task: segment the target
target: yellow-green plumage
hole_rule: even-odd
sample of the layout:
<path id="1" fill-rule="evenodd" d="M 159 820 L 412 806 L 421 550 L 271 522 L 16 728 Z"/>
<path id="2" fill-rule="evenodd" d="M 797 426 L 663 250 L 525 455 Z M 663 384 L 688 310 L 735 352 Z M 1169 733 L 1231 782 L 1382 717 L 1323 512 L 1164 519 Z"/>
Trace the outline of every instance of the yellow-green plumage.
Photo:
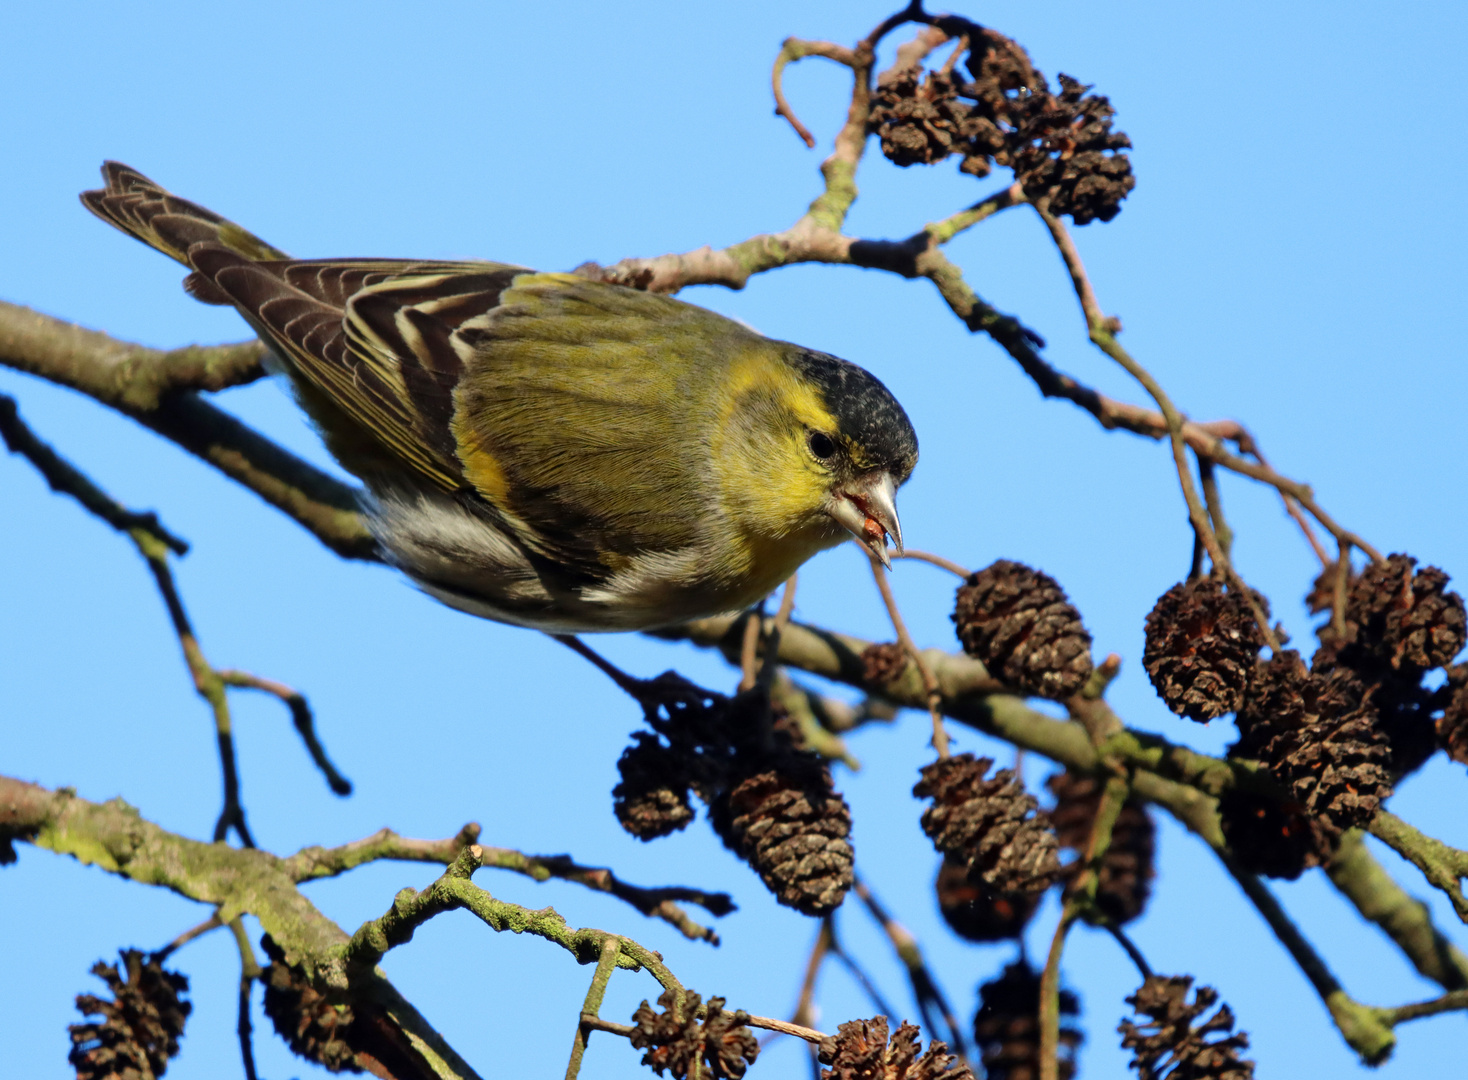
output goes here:
<path id="1" fill-rule="evenodd" d="M 95 213 L 191 267 L 188 289 L 203 301 L 234 304 L 281 356 L 335 455 L 367 483 L 372 524 L 388 556 L 436 597 L 476 614 L 557 632 L 646 628 L 749 605 L 775 587 L 815 552 L 842 540 L 868 510 L 884 523 L 892 489 L 906 479 L 916 458 L 916 441 L 899 406 L 873 377 L 843 361 L 758 335 L 740 324 L 680 301 L 564 274 L 537 273 L 495 263 L 431 263 L 382 260 L 292 261 L 235 225 L 170 195 L 123 166 L 107 166 L 108 188 L 82 197 Z"/>

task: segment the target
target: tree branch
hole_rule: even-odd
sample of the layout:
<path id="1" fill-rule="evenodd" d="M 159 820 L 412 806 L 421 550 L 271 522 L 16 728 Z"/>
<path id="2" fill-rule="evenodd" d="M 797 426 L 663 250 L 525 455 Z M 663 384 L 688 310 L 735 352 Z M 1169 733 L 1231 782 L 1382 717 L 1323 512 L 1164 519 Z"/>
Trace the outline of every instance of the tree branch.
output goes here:
<path id="1" fill-rule="evenodd" d="M 336 553 L 346 558 L 381 561 L 376 546 L 358 512 L 355 490 L 283 449 L 233 417 L 200 398 L 194 390 L 215 390 L 252 381 L 264 372 L 259 363 L 265 348 L 258 343 L 159 351 L 122 341 L 0 300 L 0 364 L 78 391 L 140 422 L 210 464 L 295 520 Z"/>
<path id="2" fill-rule="evenodd" d="M 173 834 L 142 818 L 137 810 L 118 798 L 100 805 L 80 798 L 69 790 L 55 791 L 0 775 L 0 837 L 20 839 L 142 884 L 165 887 L 184 897 L 217 907 L 220 920 L 227 923 L 242 914 L 251 913 L 285 952 L 286 962 L 303 970 L 309 979 L 351 992 L 354 1000 L 379 1010 L 387 1026 L 413 1051 L 417 1071 L 400 1073 L 399 1080 L 475 1079 L 477 1075 L 379 972 L 359 969 L 350 981 L 342 959 L 348 936 L 300 893 L 281 860 L 268 852 L 204 843 Z"/>

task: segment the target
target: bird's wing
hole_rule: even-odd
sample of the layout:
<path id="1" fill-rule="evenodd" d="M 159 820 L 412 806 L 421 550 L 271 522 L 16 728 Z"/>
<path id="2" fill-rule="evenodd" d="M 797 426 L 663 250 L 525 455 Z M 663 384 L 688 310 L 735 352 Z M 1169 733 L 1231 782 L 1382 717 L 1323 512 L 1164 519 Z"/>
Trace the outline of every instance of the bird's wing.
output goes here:
<path id="1" fill-rule="evenodd" d="M 254 260 L 217 244 L 191 246 L 187 258 L 198 274 L 243 312 L 260 333 L 276 346 L 293 369 L 347 419 L 369 434 L 398 461 L 445 490 L 454 491 L 466 486 L 451 430 L 453 394 L 469 350 L 455 340 L 455 331 L 466 321 L 491 310 L 521 268 L 492 263 L 415 262 L 394 260 Z"/>
<path id="2" fill-rule="evenodd" d="M 677 300 L 562 274 L 527 274 L 517 277 L 492 309 L 463 323 L 454 335 L 461 348 L 473 350 L 457 392 L 454 426 L 459 460 L 477 491 L 505 514 L 527 548 L 579 576 L 580 584 L 604 581 L 643 555 L 684 551 L 701 543 L 718 514 L 712 465 L 719 398 L 735 357 L 764 341 L 735 322 Z"/>

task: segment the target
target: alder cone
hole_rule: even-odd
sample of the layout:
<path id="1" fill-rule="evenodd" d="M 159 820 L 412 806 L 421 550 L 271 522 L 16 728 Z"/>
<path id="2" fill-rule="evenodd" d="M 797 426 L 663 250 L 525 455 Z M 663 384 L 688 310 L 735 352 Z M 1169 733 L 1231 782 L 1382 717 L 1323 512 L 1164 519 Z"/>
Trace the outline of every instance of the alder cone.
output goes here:
<path id="1" fill-rule="evenodd" d="M 1010 894 L 998 893 L 970 876 L 967 865 L 950 857 L 944 857 L 934 886 L 941 914 L 956 934 L 970 941 L 991 942 L 1018 938 L 1037 909 L 1043 892 Z"/>
<path id="2" fill-rule="evenodd" d="M 109 999 L 90 994 L 76 995 L 76 1007 L 85 1016 L 98 1016 L 102 1019 L 68 1026 L 72 1047 L 67 1057 L 80 1080 L 151 1080 L 165 1072 L 168 1061 L 179 1053 L 179 1039 L 193 1006 L 179 996 L 189 988 L 187 976 L 164 969 L 158 959 L 134 949 L 120 950 L 120 966 L 97 961 L 90 972 L 104 981 L 113 996 Z"/>
<path id="3" fill-rule="evenodd" d="M 1306 672 L 1296 651 L 1283 650 L 1268 662 L 1256 665 L 1246 698 L 1237 715 L 1240 739 L 1229 751 L 1231 756 L 1258 759 L 1285 787 L 1294 801 L 1330 833 L 1366 823 L 1392 791 L 1392 747 L 1381 727 L 1372 692 L 1355 671 L 1344 666 Z M 1279 865 L 1288 870 L 1293 862 L 1283 859 Z M 1292 836 L 1292 842 L 1305 843 L 1304 837 Z"/>
<path id="4" fill-rule="evenodd" d="M 1080 615 L 1053 577 L 1012 560 L 1000 560 L 973 574 L 958 591 L 955 611 L 952 617 L 965 652 L 983 662 L 993 676 L 1026 693 L 1061 700 L 1078 693 L 1091 673 L 1091 637 L 1082 624 Z"/>
<path id="5" fill-rule="evenodd" d="M 628 1037 L 633 1048 L 645 1050 L 642 1062 L 660 1076 L 666 1071 L 678 1080 L 686 1080 L 696 1063 L 702 1063 L 701 1075 L 739 1080 L 758 1056 L 759 1046 L 747 1027 L 748 1014 L 742 1011 L 725 1012 L 725 998 L 710 997 L 702 1021 L 696 1017 L 702 1003 L 700 995 L 686 991 L 682 1014 L 675 1012 L 672 991 L 665 991 L 658 999 L 659 1011 L 654 1009 L 644 1000 L 632 1016 L 634 1029 Z"/>
<path id="6" fill-rule="evenodd" d="M 1232 788 L 1220 797 L 1219 809 L 1224 837 L 1238 864 L 1247 872 L 1293 881 L 1306 870 L 1327 863 L 1331 856 L 1338 831 L 1326 822 L 1310 816 L 1302 805 L 1293 801 L 1282 802 L 1259 793 Z"/>
<path id="7" fill-rule="evenodd" d="M 1141 1022 L 1125 1019 L 1119 1024 L 1123 1048 L 1135 1054 L 1130 1064 L 1142 1080 L 1253 1080 L 1254 1062 L 1239 1058 L 1239 1052 L 1248 1048 L 1248 1038 L 1243 1032 L 1233 1033 L 1234 1017 L 1227 1005 L 1223 1005 L 1206 1021 L 1194 1023 L 1218 1001 L 1217 992 L 1208 986 L 1198 988 L 1190 1005 L 1186 996 L 1194 980 L 1188 976 L 1148 976 L 1139 990 L 1125 1000 L 1133 1007 Z"/>
<path id="8" fill-rule="evenodd" d="M 1040 975 L 1022 959 L 1005 967 L 999 978 L 981 985 L 979 1006 L 974 1019 L 973 1032 L 987 1080 L 1037 1080 L 1039 1073 L 1039 1021 Z M 1079 1014 L 1079 1005 L 1074 993 L 1061 989 L 1059 993 L 1060 1026 L 1057 1052 L 1058 1076 L 1063 1080 L 1070 1080 L 1076 1073 L 1075 1052 L 1084 1040 L 1083 1034 L 1073 1021 Z"/>
<path id="9" fill-rule="evenodd" d="M 1244 598 L 1214 578 L 1203 578 L 1175 585 L 1161 596 L 1147 618 L 1143 662 L 1156 692 L 1175 713 L 1202 723 L 1239 709 L 1256 658 L 1266 641 Z"/>
<path id="10" fill-rule="evenodd" d="M 1404 554 L 1393 554 L 1383 561 L 1367 566 L 1356 580 L 1349 593 L 1346 617 L 1356 628 L 1354 644 L 1394 670 L 1409 669 L 1427 670 L 1448 664 L 1463 648 L 1468 636 L 1468 620 L 1461 595 L 1445 589 L 1450 575 L 1431 565 L 1415 572 L 1416 559 Z"/>
<path id="11" fill-rule="evenodd" d="M 758 872 L 779 902 L 809 915 L 823 915 L 838 907 L 853 884 L 854 853 L 850 843 L 851 815 L 845 800 L 834 789 L 829 770 L 813 755 L 788 753 L 769 766 L 738 781 L 710 805 L 710 818 L 723 840 Z"/>
<path id="12" fill-rule="evenodd" d="M 871 644 L 862 651 L 861 658 L 863 671 L 862 678 L 865 685 L 878 687 L 885 686 L 904 673 L 909 663 L 909 658 L 905 650 L 898 642 Z"/>
<path id="13" fill-rule="evenodd" d="M 633 733 L 633 744 L 625 749 L 617 764 L 622 781 L 613 789 L 614 813 L 625 830 L 640 840 L 647 841 L 668 835 L 685 827 L 693 820 L 694 814 L 689 797 L 690 782 L 684 754 L 661 743 L 656 736 L 645 732 Z"/>
<path id="14" fill-rule="evenodd" d="M 934 164 L 961 148 L 961 129 L 970 112 L 970 106 L 958 99 L 956 82 L 949 74 L 933 71 L 923 78 L 921 67 L 915 65 L 892 73 L 882 80 L 873 96 L 868 125 L 869 131 L 878 135 L 883 154 L 896 165 Z"/>
<path id="15" fill-rule="evenodd" d="M 1390 748 L 1385 737 L 1374 724 L 1375 716 L 1367 707 L 1333 717 L 1329 717 L 1274 738 L 1261 755 L 1261 762 L 1286 785 L 1294 797 L 1313 816 L 1324 819 L 1331 827 L 1341 830 L 1367 823 L 1391 792 Z"/>
<path id="16" fill-rule="evenodd" d="M 1114 825 L 1111 840 L 1099 868 L 1095 902 L 1101 913 L 1118 924 L 1130 923 L 1144 911 L 1155 874 L 1155 826 L 1144 804 L 1130 799 L 1124 802 Z M 1066 882 L 1065 896 L 1069 898 L 1073 882 L 1082 868 L 1105 785 L 1095 777 L 1063 772 L 1053 775 L 1046 783 L 1057 801 L 1049 813 L 1061 845 L 1077 852 L 1077 858 L 1064 866 L 1061 879 Z"/>
<path id="17" fill-rule="evenodd" d="M 1037 800 L 1028 794 L 1012 770 L 1000 768 L 992 778 L 984 779 L 993 759 L 964 754 L 939 760 L 923 768 L 913 795 L 933 799 L 921 818 L 922 827 L 940 852 L 968 866 L 968 874 L 999 893 L 1041 893 L 1059 877 L 1058 842 L 1046 815 L 1037 812 Z"/>
<path id="18" fill-rule="evenodd" d="M 888 1041 L 888 1020 L 884 1015 L 867 1020 L 848 1021 L 839 1025 L 837 1035 L 824 1041 L 819 1051 L 819 1061 L 828 1067 L 821 1071 L 821 1080 L 974 1080 L 972 1071 L 947 1051 L 946 1043 L 938 1040 L 931 1042 L 928 1050 L 921 1053 L 920 1028 L 904 1021 Z"/>
<path id="19" fill-rule="evenodd" d="M 261 944 L 272 961 L 261 974 L 264 985 L 263 1008 L 281 1038 L 297 1056 L 322 1065 L 333 1073 L 345 1071 L 359 1073 L 365 1071 L 359 1065 L 349 1037 L 355 1018 L 355 1011 L 349 1003 L 333 1001 L 316 989 L 303 973 L 285 963 L 285 951 L 267 934 Z"/>
<path id="20" fill-rule="evenodd" d="M 1033 202 L 1044 200 L 1047 210 L 1055 216 L 1069 215 L 1078 227 L 1094 220 L 1109 221 L 1119 213 L 1121 203 L 1136 185 L 1129 157 L 1120 151 L 1133 147 L 1125 133 L 1111 131 L 1115 112 L 1106 96 L 1087 94 L 1091 88 L 1063 73 L 1058 76 L 1061 93 L 1030 96 L 1010 140 L 1012 167 L 1027 197 Z"/>
<path id="21" fill-rule="evenodd" d="M 1468 664 L 1458 664 L 1449 669 L 1448 680 L 1441 693 L 1446 702 L 1443 714 L 1436 724 L 1436 732 L 1440 745 L 1454 761 L 1468 765 Z"/>

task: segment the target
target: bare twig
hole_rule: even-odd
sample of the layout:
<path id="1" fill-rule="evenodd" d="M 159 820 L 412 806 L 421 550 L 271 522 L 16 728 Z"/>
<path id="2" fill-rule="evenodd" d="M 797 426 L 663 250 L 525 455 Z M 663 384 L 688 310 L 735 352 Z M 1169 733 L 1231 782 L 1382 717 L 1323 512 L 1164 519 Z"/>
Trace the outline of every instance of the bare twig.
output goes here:
<path id="1" fill-rule="evenodd" d="M 934 1012 L 941 1018 L 949 1044 L 960 1059 L 967 1057 L 967 1040 L 950 1006 L 927 965 L 917 941 L 905 927 L 890 915 L 861 878 L 857 877 L 852 888 L 887 936 L 899 958 L 906 968 L 919 1009 L 932 1037 L 941 1031 Z"/>
<path id="2" fill-rule="evenodd" d="M 871 570 L 898 640 L 920 674 L 926 693 L 926 703 L 932 722 L 932 744 L 939 759 L 949 757 L 949 740 L 944 726 L 941 708 L 942 694 L 938 681 L 911 637 L 903 620 L 885 570 L 875 557 L 870 557 Z"/>
<path id="3" fill-rule="evenodd" d="M 855 56 L 850 49 L 823 41 L 807 41 L 791 37 L 785 40 L 773 66 L 772 75 L 772 89 L 776 105 L 775 114 L 785 119 L 809 150 L 817 145 L 814 137 L 796 115 L 786 99 L 783 88 L 783 75 L 785 67 L 791 62 L 812 56 L 823 57 L 853 69 L 856 65 Z"/>
<path id="4" fill-rule="evenodd" d="M 22 455 L 32 463 L 53 491 L 70 495 L 92 514 L 126 535 L 138 529 L 155 538 L 175 554 L 182 556 L 190 550 L 188 543 L 167 530 L 158 520 L 154 512 L 135 512 L 123 507 L 37 436 L 20 417 L 14 398 L 0 394 L 0 437 L 10 452 Z"/>
<path id="5" fill-rule="evenodd" d="M 253 984 L 262 975 L 262 970 L 255 956 L 240 916 L 236 916 L 228 922 L 241 959 L 241 973 L 239 979 L 237 1009 L 237 1035 L 239 1043 L 243 1070 L 246 1080 L 258 1080 L 252 1046 L 251 999 Z"/>
<path id="6" fill-rule="evenodd" d="M 164 960 L 180 948 L 199 937 L 224 925 L 216 911 L 210 918 L 183 932 L 167 945 L 153 953 L 153 957 L 160 961 Z"/>
<path id="7" fill-rule="evenodd" d="M 792 1036 L 803 1039 L 808 1042 L 818 1044 L 827 1038 L 824 1033 L 801 1025 L 773 1018 L 753 1015 L 749 1015 L 747 1022 L 749 1026 Z"/>
<path id="8" fill-rule="evenodd" d="M 1125 775 L 1111 775 L 1107 780 L 1098 805 L 1079 871 L 1071 884 L 1069 898 L 1066 902 L 1054 933 L 1041 979 L 1039 994 L 1039 1080 L 1059 1080 L 1060 963 L 1066 937 L 1074 921 L 1093 904 L 1098 885 L 1101 866 L 1110 845 L 1115 823 L 1130 792 L 1130 787 Z"/>
<path id="9" fill-rule="evenodd" d="M 380 553 L 358 510 L 355 490 L 293 455 L 191 391 L 218 389 L 259 378 L 264 347 L 257 342 L 215 347 L 192 347 L 166 352 L 144 348 L 0 300 L 0 364 L 78 391 L 136 420 L 204 460 L 282 511 L 342 557 L 380 562 Z"/>
<path id="10" fill-rule="evenodd" d="M 1074 243 L 1063 223 L 1042 206 L 1035 206 L 1036 211 L 1046 225 L 1071 277 L 1092 341 L 1140 383 L 1157 405 L 1165 420 L 1179 482 L 1194 531 L 1204 546 L 1215 568 L 1224 573 L 1230 585 L 1247 603 L 1258 627 L 1271 649 L 1278 652 L 1278 640 L 1256 595 L 1243 581 L 1229 559 L 1226 547 L 1215 530 L 1196 489 L 1186 456 L 1187 445 L 1183 436 L 1185 420 L 1156 379 L 1117 342 L 1115 335 L 1120 329 L 1120 323 L 1102 312 Z"/>
<path id="11" fill-rule="evenodd" d="M 608 935 L 602 943 L 597 966 L 583 1004 L 574 1039 L 566 1074 L 566 1080 L 576 1080 L 592 1028 L 587 1025 L 587 1017 L 596 1018 L 603 1001 L 608 984 L 617 964 L 617 960 L 622 940 L 614 935 Z"/>
<path id="12" fill-rule="evenodd" d="M 290 711 L 293 723 L 314 763 L 325 778 L 332 791 L 339 796 L 351 795 L 353 784 L 338 771 L 330 760 L 316 733 L 312 711 L 303 695 L 279 682 L 234 669 L 228 669 L 217 672 L 226 686 L 258 690 L 275 697 L 284 703 Z"/>
<path id="13" fill-rule="evenodd" d="M 963 579 L 967 579 L 973 573 L 960 565 L 939 555 L 915 549 L 908 547 L 902 553 L 897 553 L 892 557 L 911 559 L 925 562 L 943 569 Z"/>
<path id="14" fill-rule="evenodd" d="M 1393 1027 L 1405 1021 L 1440 1014 L 1444 1012 L 1468 1010 L 1468 990 L 1457 990 L 1428 1001 L 1379 1010 L 1385 1022 Z"/>
<path id="15" fill-rule="evenodd" d="M 568 881 L 618 898 L 644 915 L 668 922 L 688 938 L 718 944 L 718 933 L 691 920 L 678 904 L 695 903 L 716 916 L 722 916 L 736 909 L 728 894 L 678 886 L 644 888 L 621 881 L 611 869 L 581 865 L 565 855 L 541 856 L 480 844 L 480 866 L 511 871 L 541 882 L 553 879 Z M 470 822 L 453 837 L 443 840 L 407 839 L 388 829 L 336 848 L 309 847 L 282 861 L 285 871 L 297 882 L 336 876 L 372 861 L 387 860 L 451 863 L 470 845 L 478 842 L 480 826 Z"/>

